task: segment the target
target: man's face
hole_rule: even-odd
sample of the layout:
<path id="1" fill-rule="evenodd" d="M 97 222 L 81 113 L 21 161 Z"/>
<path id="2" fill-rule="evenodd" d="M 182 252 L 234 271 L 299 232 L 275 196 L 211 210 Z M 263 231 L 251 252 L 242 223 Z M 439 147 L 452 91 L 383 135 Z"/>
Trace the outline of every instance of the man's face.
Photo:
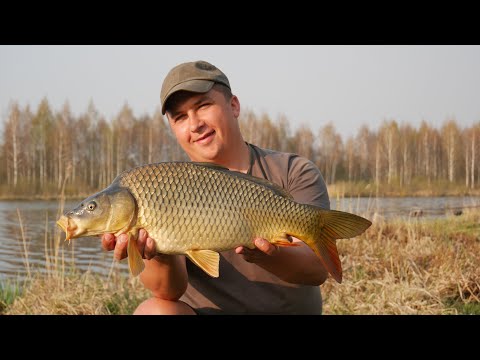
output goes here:
<path id="1" fill-rule="evenodd" d="M 225 149 L 231 144 L 235 144 L 235 137 L 239 136 L 237 121 L 240 111 L 240 105 L 237 97 L 233 96 L 230 100 L 226 99 L 223 93 L 214 86 L 209 92 L 202 94 L 183 92 L 177 95 L 167 112 L 169 122 L 178 142 L 185 151 L 192 161 L 207 162 L 221 161 Z"/>

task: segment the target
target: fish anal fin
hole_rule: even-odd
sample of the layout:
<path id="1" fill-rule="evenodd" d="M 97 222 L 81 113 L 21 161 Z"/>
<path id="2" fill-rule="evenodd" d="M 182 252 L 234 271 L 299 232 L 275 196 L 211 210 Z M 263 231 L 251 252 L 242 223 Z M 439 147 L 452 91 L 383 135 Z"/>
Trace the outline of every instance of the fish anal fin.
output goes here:
<path id="1" fill-rule="evenodd" d="M 204 271 L 209 275 L 216 278 L 219 277 L 219 264 L 220 258 L 219 253 L 211 250 L 186 250 L 186 255 L 190 260 Z"/>
<path id="2" fill-rule="evenodd" d="M 145 265 L 141 255 L 136 245 L 136 241 L 135 237 L 128 233 L 128 245 L 127 249 L 128 257 L 128 262 L 130 271 L 134 277 L 138 276 L 144 269 Z"/>
<path id="3" fill-rule="evenodd" d="M 313 247 L 314 251 L 324 265 L 327 270 L 338 283 L 342 283 L 342 268 L 336 244 L 336 240 L 331 238 L 328 234 L 322 233 L 318 242 L 317 241 Z"/>
<path id="4" fill-rule="evenodd" d="M 291 238 L 290 238 L 285 234 L 281 234 L 281 235 L 274 237 L 271 241 L 272 244 L 283 247 L 293 247 L 300 246 L 300 244 L 298 243 L 294 243 Z"/>

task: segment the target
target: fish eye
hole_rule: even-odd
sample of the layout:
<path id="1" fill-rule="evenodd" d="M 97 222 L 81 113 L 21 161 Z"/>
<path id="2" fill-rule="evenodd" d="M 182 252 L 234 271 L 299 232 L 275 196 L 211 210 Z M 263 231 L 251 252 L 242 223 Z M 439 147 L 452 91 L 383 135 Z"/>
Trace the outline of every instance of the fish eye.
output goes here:
<path id="1" fill-rule="evenodd" d="M 90 202 L 87 206 L 87 210 L 92 211 L 96 208 L 96 203 L 94 201 Z"/>

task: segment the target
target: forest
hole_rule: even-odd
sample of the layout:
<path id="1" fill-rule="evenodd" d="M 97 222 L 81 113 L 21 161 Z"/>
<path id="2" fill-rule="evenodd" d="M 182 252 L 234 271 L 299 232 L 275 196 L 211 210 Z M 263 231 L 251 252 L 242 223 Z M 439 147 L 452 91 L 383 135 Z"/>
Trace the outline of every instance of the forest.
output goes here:
<path id="1" fill-rule="evenodd" d="M 268 114 L 258 114 L 248 110 L 243 112 L 239 120 L 245 140 L 261 147 L 295 153 L 307 157 L 318 166 L 330 188 L 338 190 L 341 183 L 344 195 L 358 196 L 475 194 L 480 181 L 479 167 L 480 163 L 480 121 L 470 127 L 460 127 L 454 118 L 441 120 L 435 119 L 436 126 L 424 120 L 418 127 L 386 118 L 378 129 L 371 129 L 364 123 L 355 135 L 344 139 L 336 130 L 334 122 L 318 123 L 318 130 L 302 125 L 293 129 L 289 119 L 282 115 L 273 120 Z M 0 198 L 56 198 L 62 193 L 69 197 L 81 197 L 106 187 L 121 171 L 146 163 L 166 161 L 187 160 L 185 153 L 177 144 L 166 118 L 158 111 L 153 114 L 136 115 L 126 102 L 113 119 L 105 119 L 91 100 L 85 112 L 74 116 L 67 101 L 60 109 L 53 109 L 45 97 L 35 109 L 12 102 L 0 127 Z"/>

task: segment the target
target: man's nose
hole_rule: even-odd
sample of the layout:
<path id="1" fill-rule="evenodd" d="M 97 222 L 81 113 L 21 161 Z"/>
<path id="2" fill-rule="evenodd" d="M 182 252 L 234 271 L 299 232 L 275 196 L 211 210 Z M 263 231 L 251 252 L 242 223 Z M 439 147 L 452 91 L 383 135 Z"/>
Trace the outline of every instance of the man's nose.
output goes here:
<path id="1" fill-rule="evenodd" d="M 191 114 L 189 117 L 190 123 L 190 131 L 193 132 L 197 132 L 205 125 L 204 121 L 195 114 Z"/>

